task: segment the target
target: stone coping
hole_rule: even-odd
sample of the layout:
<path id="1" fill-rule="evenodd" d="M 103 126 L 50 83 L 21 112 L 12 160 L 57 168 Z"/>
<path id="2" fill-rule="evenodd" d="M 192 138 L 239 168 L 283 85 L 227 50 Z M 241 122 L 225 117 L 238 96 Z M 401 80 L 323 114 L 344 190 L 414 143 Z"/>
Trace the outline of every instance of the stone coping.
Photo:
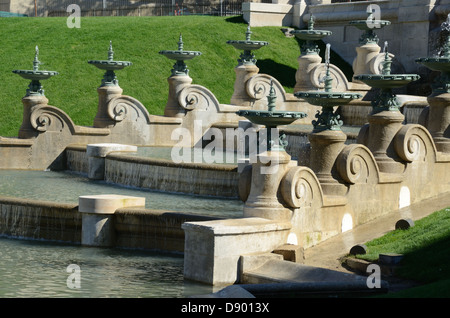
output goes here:
<path id="1" fill-rule="evenodd" d="M 129 145 L 114 143 L 100 143 L 96 144 L 88 144 L 86 148 L 86 152 L 88 156 L 99 157 L 106 157 L 109 153 L 114 152 L 136 152 L 137 150 L 137 146 Z"/>
<path id="2" fill-rule="evenodd" d="M 0 204 L 10 204 L 15 205 L 35 207 L 50 208 L 60 208 L 70 210 L 74 210 L 74 212 L 77 212 L 77 204 L 71 203 L 65 203 L 50 201 L 39 200 L 33 199 L 20 198 L 8 196 L 4 196 L 0 195 Z"/>
<path id="3" fill-rule="evenodd" d="M 182 228 L 186 230 L 195 230 L 209 232 L 215 235 L 224 235 L 247 234 L 276 231 L 282 231 L 291 229 L 292 226 L 290 222 L 279 222 L 262 218 L 251 217 L 249 218 L 243 218 L 229 219 L 215 220 L 203 222 L 188 222 L 183 224 Z"/>
<path id="4" fill-rule="evenodd" d="M 137 207 L 135 206 L 144 207 L 145 205 L 145 198 L 141 197 L 135 197 L 122 195 L 108 194 L 104 194 L 102 195 L 88 195 L 79 197 L 79 205 L 78 210 L 82 213 L 109 214 L 113 214 L 118 209 L 124 207 Z"/>

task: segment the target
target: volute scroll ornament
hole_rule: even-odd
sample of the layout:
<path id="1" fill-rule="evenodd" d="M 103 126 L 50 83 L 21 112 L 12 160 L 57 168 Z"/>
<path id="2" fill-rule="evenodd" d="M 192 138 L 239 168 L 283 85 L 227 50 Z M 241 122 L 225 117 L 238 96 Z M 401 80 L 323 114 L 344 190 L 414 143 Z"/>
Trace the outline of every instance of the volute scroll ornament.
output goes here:
<path id="1" fill-rule="evenodd" d="M 309 207 L 316 203 L 323 204 L 323 193 L 319 181 L 314 173 L 310 168 L 301 166 L 296 166 L 289 169 L 282 179 L 280 189 L 282 197 L 288 207 L 292 208 Z"/>
<path id="2" fill-rule="evenodd" d="M 120 95 L 112 98 L 109 102 L 107 108 L 107 112 L 109 117 L 116 122 L 120 122 L 130 117 L 135 118 L 143 117 L 147 123 L 150 123 L 149 115 L 147 110 L 143 104 L 135 98 L 128 96 L 124 95 Z M 135 113 L 135 116 L 131 116 L 132 112 Z"/>
<path id="3" fill-rule="evenodd" d="M 178 99 L 179 105 L 183 108 L 187 110 L 208 110 L 212 106 L 219 110 L 219 103 L 217 99 L 213 94 L 213 93 L 203 86 L 193 84 L 195 85 L 189 85 L 185 87 L 180 91 L 178 95 Z"/>
<path id="4" fill-rule="evenodd" d="M 405 125 L 399 130 L 394 139 L 394 143 L 395 149 L 400 158 L 410 163 L 411 162 L 429 157 L 430 155 L 436 158 L 436 153 L 437 151 L 432 137 L 426 128 L 420 125 L 414 124 L 408 124 L 410 125 Z"/>
<path id="5" fill-rule="evenodd" d="M 341 178 L 346 182 L 351 184 L 362 183 L 378 183 L 379 179 L 379 170 L 375 159 L 370 151 L 366 146 L 359 144 L 353 144 L 345 146 L 337 158 L 336 163 L 336 167 Z"/>
<path id="6" fill-rule="evenodd" d="M 67 128 L 73 133 L 75 132 L 75 125 L 68 115 L 57 107 L 47 105 L 45 106 L 39 106 L 32 109 L 30 116 L 30 122 L 32 127 L 36 130 L 40 132 L 53 131 L 61 131 Z"/>
<path id="7" fill-rule="evenodd" d="M 284 89 L 280 83 L 275 79 L 271 76 L 266 74 L 256 74 L 249 79 L 246 84 L 246 89 L 247 93 L 250 97 L 254 99 L 259 100 L 268 95 L 270 91 L 272 84 L 274 88 L 275 86 L 277 91 L 284 92 Z"/>

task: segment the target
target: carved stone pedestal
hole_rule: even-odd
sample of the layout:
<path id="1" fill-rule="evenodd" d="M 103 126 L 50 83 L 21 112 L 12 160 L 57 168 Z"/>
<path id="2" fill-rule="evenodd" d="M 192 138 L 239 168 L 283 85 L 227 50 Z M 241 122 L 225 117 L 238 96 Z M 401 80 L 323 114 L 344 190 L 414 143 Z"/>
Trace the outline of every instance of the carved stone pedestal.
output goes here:
<path id="1" fill-rule="evenodd" d="M 317 89 L 317 87 L 314 87 L 311 80 L 311 73 L 317 66 L 321 64 L 322 58 L 317 54 L 303 54 L 298 57 L 299 66 L 295 76 L 296 80 L 296 84 L 294 88 L 294 92 L 301 91 L 306 91 L 314 89 Z"/>
<path id="2" fill-rule="evenodd" d="M 98 95 L 99 99 L 98 104 L 98 108 L 96 116 L 94 119 L 94 128 L 108 128 L 113 127 L 116 122 L 108 113 L 108 103 L 114 98 L 122 95 L 123 90 L 117 85 L 110 85 L 106 86 L 101 86 L 97 88 Z M 113 117 L 122 115 L 118 111 L 116 114 L 112 114 Z"/>
<path id="3" fill-rule="evenodd" d="M 450 93 L 442 93 L 438 94 L 433 94 L 428 97 L 429 109 L 428 125 L 427 127 L 434 140 L 437 150 L 438 151 L 446 153 L 450 153 Z"/>
<path id="4" fill-rule="evenodd" d="M 253 64 L 241 64 L 234 68 L 236 75 L 236 79 L 234 85 L 234 91 L 230 102 L 232 105 L 247 106 L 251 106 L 251 100 L 249 99 L 249 95 L 247 91 L 247 86 L 246 84 L 248 80 L 259 72 L 259 68 Z"/>
<path id="5" fill-rule="evenodd" d="M 315 173 L 322 187 L 324 194 L 329 195 L 344 195 L 347 190 L 346 186 L 339 183 L 333 175 L 333 167 L 337 158 L 343 147 L 347 138 L 345 133 L 340 130 L 322 130 L 324 131 L 314 132 L 308 136 L 311 144 L 310 163 L 310 167 Z"/>
<path id="6" fill-rule="evenodd" d="M 370 126 L 367 137 L 366 144 L 373 154 L 381 172 L 390 173 L 402 173 L 405 167 L 404 163 L 398 156 L 394 146 L 393 140 L 397 133 L 403 125 L 402 124 L 404 117 L 399 111 L 382 111 L 368 116 Z"/>
<path id="7" fill-rule="evenodd" d="M 188 109 L 181 107 L 178 99 L 179 93 L 181 90 L 192 83 L 192 78 L 187 75 L 173 75 L 168 78 L 169 87 L 168 100 L 164 112 L 164 116 L 169 117 L 184 117 Z"/>
<path id="8" fill-rule="evenodd" d="M 371 68 L 371 63 L 379 54 L 381 49 L 379 45 L 375 43 L 368 43 L 356 48 L 357 56 L 354 61 L 353 65 L 354 77 L 362 74 L 373 74 L 373 70 Z M 353 82 L 362 83 L 362 82 L 357 80 L 353 77 Z"/>
<path id="9" fill-rule="evenodd" d="M 46 123 L 35 122 L 34 127 L 33 126 L 33 121 L 31 117 L 34 109 L 40 107 L 48 105 L 48 99 L 43 95 L 29 95 L 22 98 L 23 108 L 23 120 L 20 128 L 18 133 L 18 137 L 22 139 L 26 139 L 36 137 L 39 133 L 38 128 L 34 128 L 40 126 L 40 124 L 44 124 Z M 46 120 L 46 118 L 35 118 L 35 121 Z"/>
<path id="10" fill-rule="evenodd" d="M 284 207 L 280 202 L 277 195 L 280 183 L 287 170 L 294 165 L 296 165 L 296 161 L 291 161 L 291 157 L 284 151 L 268 151 L 257 155 L 257 162 L 252 164 L 252 171 L 250 192 L 244 207 L 244 217 L 257 217 L 274 220 L 290 220 L 293 212 L 289 209 Z"/>

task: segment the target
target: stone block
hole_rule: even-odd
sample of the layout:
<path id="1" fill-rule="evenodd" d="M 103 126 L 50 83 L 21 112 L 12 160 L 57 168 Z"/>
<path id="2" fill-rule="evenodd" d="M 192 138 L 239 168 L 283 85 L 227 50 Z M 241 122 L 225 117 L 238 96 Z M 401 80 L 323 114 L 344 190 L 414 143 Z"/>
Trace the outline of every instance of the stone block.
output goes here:
<path id="1" fill-rule="evenodd" d="M 99 144 L 88 144 L 87 147 L 86 154 L 88 158 L 88 178 L 95 180 L 103 180 L 105 175 L 105 158 L 109 153 L 114 152 L 137 152 L 137 146 L 119 144 L 113 143 L 101 143 Z"/>
<path id="2" fill-rule="evenodd" d="M 290 222 L 280 222 L 254 217 L 246 218 L 219 220 L 200 222 L 186 222 L 182 226 L 185 232 L 184 273 L 185 278 L 213 285 L 231 285 L 239 280 L 239 262 L 241 255 L 263 253 L 269 253 L 286 242 L 291 226 Z"/>
<path id="3" fill-rule="evenodd" d="M 113 215 L 117 209 L 127 207 L 140 207 L 145 205 L 145 198 L 117 195 L 94 195 L 90 196 L 79 196 L 79 212 L 82 213 L 82 224 L 81 245 L 109 247 L 114 245 L 115 239 L 115 235 Z"/>
<path id="4" fill-rule="evenodd" d="M 304 259 L 304 253 L 303 248 L 297 245 L 291 244 L 286 244 L 276 248 L 272 253 L 282 255 L 284 260 L 293 262 L 298 263 L 303 263 Z"/>
<path id="5" fill-rule="evenodd" d="M 127 207 L 141 207 L 145 206 L 145 198 L 140 197 L 136 197 L 121 195 L 107 194 L 102 195 L 88 195 L 79 197 L 79 212 L 85 213 L 104 214 L 113 214 L 117 209 Z"/>

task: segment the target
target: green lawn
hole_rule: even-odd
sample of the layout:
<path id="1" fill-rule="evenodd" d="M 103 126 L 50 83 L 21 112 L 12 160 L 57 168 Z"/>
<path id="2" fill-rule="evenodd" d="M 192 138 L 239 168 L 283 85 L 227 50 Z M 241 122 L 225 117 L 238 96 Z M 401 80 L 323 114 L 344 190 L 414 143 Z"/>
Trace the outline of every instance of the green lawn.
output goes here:
<path id="1" fill-rule="evenodd" d="M 370 261 L 377 261 L 379 253 L 394 253 L 405 254 L 401 262 L 401 267 L 396 271 L 396 275 L 402 278 L 415 281 L 424 285 L 408 290 L 406 290 L 390 296 L 411 297 L 450 297 L 450 207 L 436 212 L 429 216 L 415 222 L 415 225 L 407 230 L 396 230 L 365 244 L 369 252 L 364 255 L 358 255 L 358 257 Z"/>
<path id="2" fill-rule="evenodd" d="M 229 103 L 232 94 L 235 77 L 234 68 L 241 52 L 225 43 L 229 40 L 244 40 L 247 27 L 241 17 L 178 16 L 180 17 L 87 17 L 81 19 L 81 28 L 67 28 L 66 18 L 0 18 L 0 75 L 2 87 L 0 91 L 0 102 L 2 109 L 0 117 L 0 136 L 16 136 L 22 120 L 22 99 L 29 83 L 11 71 L 15 69 L 31 69 L 36 45 L 39 45 L 39 58 L 42 64 L 40 69 L 58 71 L 59 75 L 42 82 L 50 105 L 62 108 L 78 125 L 91 126 L 95 116 L 98 99 L 96 89 L 101 83 L 103 72 L 86 62 L 89 60 L 106 59 L 110 39 L 115 53 L 114 59 L 131 61 L 134 65 L 117 72 L 120 86 L 124 89 L 123 94 L 135 97 L 143 103 L 151 114 L 161 115 L 167 100 L 168 89 L 167 78 L 174 62 L 157 53 L 161 50 L 176 50 L 180 32 L 183 36 L 184 50 L 202 51 L 202 55 L 187 62 L 194 84 L 200 84 L 212 91 L 221 103 Z M 260 72 L 272 75 L 280 81 L 288 92 L 292 92 L 295 82 L 295 73 L 297 69 L 297 59 L 300 53 L 296 39 L 285 37 L 279 27 L 254 27 L 251 39 L 268 41 L 270 45 L 255 52 Z"/>

